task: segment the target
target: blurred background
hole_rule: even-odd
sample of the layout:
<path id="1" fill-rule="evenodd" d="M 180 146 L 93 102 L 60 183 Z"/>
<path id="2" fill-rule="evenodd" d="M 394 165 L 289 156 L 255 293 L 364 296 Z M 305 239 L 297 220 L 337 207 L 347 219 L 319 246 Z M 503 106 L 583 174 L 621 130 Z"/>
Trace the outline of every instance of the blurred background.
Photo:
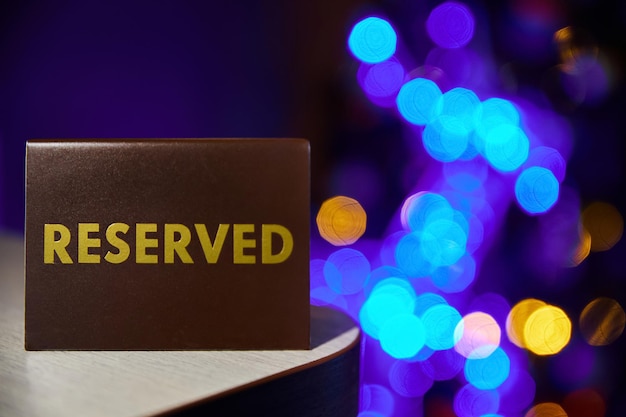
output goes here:
<path id="1" fill-rule="evenodd" d="M 80 2 L 72 0 L 3 2 L 0 11 L 0 145 L 0 226 L 19 233 L 23 226 L 23 162 L 25 141 L 30 138 L 176 137 L 305 137 L 312 142 L 313 176 L 313 199 L 317 204 L 331 194 L 350 194 L 368 203 L 368 236 L 381 235 L 392 210 L 396 209 L 415 179 L 406 176 L 406 145 L 401 139 L 402 125 L 392 113 L 368 103 L 355 80 L 358 64 L 345 48 L 350 26 L 369 13 L 383 13 L 393 21 L 414 59 L 423 59 L 429 49 L 424 26 L 425 16 L 439 1 L 391 1 L 363 2 L 348 0 L 309 2 L 272 1 L 268 2 L 243 1 L 228 3 L 189 1 Z M 509 91 L 527 90 L 544 96 L 573 123 L 576 145 L 568 166 L 572 179 L 587 199 L 604 198 L 623 205 L 624 176 L 623 77 L 626 7 L 622 2 L 598 1 L 514 0 L 466 2 L 479 17 L 476 34 L 493 53 L 498 66 L 496 75 Z M 608 76 L 606 88 L 589 97 L 561 92 L 552 72 L 561 60 L 553 37 L 556 30 L 566 26 L 577 27 L 581 47 L 600 48 Z M 343 175 L 347 171 L 364 175 Z"/>
<path id="2" fill-rule="evenodd" d="M 382 13 L 394 22 L 409 54 L 417 61 L 423 60 L 431 47 L 423 25 L 429 11 L 440 2 L 399 0 L 370 2 L 347 0 L 309 2 L 269 1 L 210 2 L 196 1 L 135 2 L 87 1 L 4 2 L 0 7 L 0 223 L 1 228 L 20 233 L 23 226 L 23 162 L 25 141 L 30 138 L 176 137 L 305 137 L 312 142 L 313 200 L 316 204 L 333 194 L 350 194 L 368 205 L 368 236 L 380 236 L 390 217 L 420 174 L 409 168 L 408 146 L 401 138 L 402 125 L 395 115 L 368 102 L 355 81 L 358 65 L 345 46 L 351 25 L 369 13 Z M 497 66 L 491 76 L 510 93 L 527 92 L 556 107 L 573 124 L 575 147 L 568 164 L 569 176 L 587 199 L 608 199 L 623 208 L 624 175 L 623 78 L 626 6 L 618 1 L 496 0 L 466 2 L 477 16 L 476 39 L 493 54 Z M 564 91 L 555 69 L 562 62 L 553 34 L 567 25 L 575 28 L 579 48 L 597 48 L 601 53 L 604 79 L 587 96 L 580 86 Z M 584 77 L 593 80 L 593 71 Z"/>
<path id="3" fill-rule="evenodd" d="M 399 208 L 421 178 L 427 158 L 422 149 L 406 137 L 408 128 L 394 109 L 377 106 L 362 90 L 356 77 L 360 66 L 346 47 L 351 28 L 359 20 L 373 13 L 391 21 L 401 41 L 403 57 L 416 66 L 433 59 L 449 69 L 449 86 L 489 79 L 494 92 L 529 101 L 558 115 L 559 130 L 568 131 L 566 188 L 574 190 L 582 208 L 601 201 L 623 216 L 626 211 L 626 130 L 625 113 L 626 3 L 618 1 L 564 0 L 507 0 L 465 1 L 477 20 L 472 43 L 478 53 L 490 57 L 489 65 L 468 66 L 475 71 L 454 73 L 456 57 L 434 53 L 424 25 L 430 11 L 442 2 L 413 0 L 361 1 L 354 0 L 213 2 L 209 1 L 25 1 L 0 3 L 0 232 L 20 235 L 24 228 L 24 166 L 25 140 L 36 138 L 125 138 L 304 137 L 312 143 L 312 217 L 326 198 L 342 194 L 357 199 L 368 214 L 364 242 L 382 240 Z M 512 206 L 483 261 L 483 272 L 501 278 L 475 282 L 475 291 L 495 291 L 504 295 L 511 304 L 524 297 L 538 297 L 578 313 L 594 297 L 610 296 L 625 304 L 626 244 L 622 239 L 605 251 L 591 253 L 578 268 L 548 272 L 551 280 L 527 279 L 528 275 L 541 275 L 544 264 L 529 255 L 533 228 L 541 221 Z M 593 381 L 604 381 L 609 415 L 625 415 L 624 337 L 602 350 L 600 372 Z M 539 364 L 536 368 L 537 398 L 559 400 L 574 388 L 555 376 L 554 369 Z M 313 247 L 323 257 L 333 250 L 322 242 L 312 220 Z M 572 58 L 590 59 L 572 70 Z"/>

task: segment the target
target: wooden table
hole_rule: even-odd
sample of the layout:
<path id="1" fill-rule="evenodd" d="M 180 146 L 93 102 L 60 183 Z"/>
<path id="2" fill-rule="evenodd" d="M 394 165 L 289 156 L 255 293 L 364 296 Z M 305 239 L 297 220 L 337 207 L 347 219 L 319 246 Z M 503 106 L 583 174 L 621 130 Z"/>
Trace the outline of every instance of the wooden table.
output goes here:
<path id="1" fill-rule="evenodd" d="M 23 292 L 23 240 L 17 237 L 0 235 L 0 416 L 135 416 L 158 415 L 264 416 L 355 416 L 358 410 L 359 352 L 360 332 L 346 316 L 333 310 L 312 308 L 312 349 L 308 351 L 173 351 L 139 352 L 135 351 L 103 352 L 52 351 L 26 352 L 23 346 L 24 311 Z"/>

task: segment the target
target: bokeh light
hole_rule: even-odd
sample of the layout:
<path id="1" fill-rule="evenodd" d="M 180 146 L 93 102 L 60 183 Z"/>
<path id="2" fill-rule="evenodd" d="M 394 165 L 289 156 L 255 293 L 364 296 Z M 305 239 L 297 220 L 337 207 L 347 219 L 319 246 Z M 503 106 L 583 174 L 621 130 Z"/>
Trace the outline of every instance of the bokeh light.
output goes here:
<path id="1" fill-rule="evenodd" d="M 454 400 L 454 410 L 459 417 L 473 417 L 482 416 L 486 414 L 493 414 L 497 412 L 500 404 L 500 398 L 498 392 L 495 390 L 482 390 L 477 388 L 470 384 L 467 384 L 460 389 L 456 394 Z"/>
<path id="2" fill-rule="evenodd" d="M 613 205 L 603 202 L 594 202 L 584 209 L 582 216 L 582 223 L 591 236 L 591 251 L 594 252 L 606 251 L 612 248 L 621 238 L 623 233 L 624 223 L 623 217 L 620 213 Z"/>
<path id="3" fill-rule="evenodd" d="M 536 166 L 545 168 L 551 171 L 557 180 L 560 182 L 564 181 L 566 170 L 566 162 L 565 160 L 558 150 L 547 146 L 539 146 L 532 149 L 526 162 L 526 166 Z"/>
<path id="4" fill-rule="evenodd" d="M 421 320 L 413 314 L 399 314 L 394 316 L 385 322 L 380 330 L 379 336 L 382 349 L 391 356 L 398 359 L 405 359 L 413 357 L 421 350 L 425 343 L 425 329 Z"/>
<path id="5" fill-rule="evenodd" d="M 421 397 L 433 386 L 433 378 L 424 373 L 420 364 L 417 362 L 395 361 L 389 371 L 389 382 L 393 390 L 404 397 L 410 398 Z"/>
<path id="6" fill-rule="evenodd" d="M 540 300 L 530 298 L 522 300 L 515 305 L 508 314 L 506 322 L 506 332 L 509 339 L 512 343 L 519 347 L 525 348 L 524 328 L 529 317 L 538 309 L 546 305 L 546 303 Z"/>
<path id="7" fill-rule="evenodd" d="M 321 206 L 316 218 L 317 227 L 320 234 L 326 241 L 336 246 L 343 246 L 355 243 L 365 233 L 367 220 L 366 212 L 357 200 L 344 196 L 336 196 L 325 201 Z"/>
<path id="8" fill-rule="evenodd" d="M 396 52 L 397 34 L 389 22 L 383 19 L 376 17 L 368 17 L 358 22 L 351 30 L 348 40 L 348 47 L 355 57 L 363 62 L 374 64 L 382 62 L 390 58 Z"/>
<path id="9" fill-rule="evenodd" d="M 437 381 L 443 381 L 452 379 L 462 370 L 466 359 L 453 349 L 435 351 L 429 358 L 428 358 L 420 363 L 424 373 L 434 380 Z"/>
<path id="10" fill-rule="evenodd" d="M 347 304 L 344 298 L 334 291 L 330 289 L 326 283 L 324 275 L 324 268 L 326 264 L 326 261 L 322 259 L 312 259 L 310 262 L 310 304 L 317 306 L 322 306 L 333 305 L 339 307 L 343 307 L 347 308 Z"/>
<path id="11" fill-rule="evenodd" d="M 339 294 L 354 294 L 362 290 L 370 273 L 370 264 L 367 258 L 361 252 L 354 249 L 347 248 L 343 248 L 331 254 L 324 266 L 324 273 L 325 281 L 331 289 Z"/>
<path id="12" fill-rule="evenodd" d="M 467 235 L 464 229 L 468 229 L 465 218 L 459 213 L 452 209 L 447 200 L 438 194 L 428 193 L 418 193 L 405 201 L 401 215 L 404 224 L 416 231 L 402 237 L 396 247 L 395 258 L 397 265 L 411 277 L 421 277 L 429 275 L 438 267 L 449 266 L 455 263 L 465 254 L 467 239 Z"/>
<path id="13" fill-rule="evenodd" d="M 525 417 L 569 417 L 565 411 L 559 404 L 548 402 L 544 403 L 541 403 L 534 406 L 525 414 Z"/>
<path id="14" fill-rule="evenodd" d="M 389 278 L 380 282 L 372 291 L 369 297 L 365 302 L 362 307 L 359 314 L 359 320 L 364 332 L 376 339 L 379 339 L 379 332 L 386 322 L 397 315 L 408 314 L 412 314 L 415 308 L 415 302 L 416 296 L 412 287 L 405 281 L 399 278 Z"/>
<path id="15" fill-rule="evenodd" d="M 395 253 L 395 259 L 399 268 L 410 277 L 424 277 L 428 275 L 435 269 L 425 257 L 422 248 L 422 233 L 418 232 L 414 232 L 406 235 L 398 242 Z"/>
<path id="16" fill-rule="evenodd" d="M 419 125 L 425 125 L 432 122 L 441 113 L 442 105 L 442 93 L 438 86 L 431 80 L 423 78 L 415 78 L 402 86 L 397 96 L 396 101 L 398 110 L 402 117 L 412 124 Z"/>
<path id="17" fill-rule="evenodd" d="M 383 265 L 371 271 L 366 283 L 364 290 L 365 297 L 369 297 L 373 289 L 377 287 L 379 283 L 387 279 L 392 278 L 397 279 L 397 282 L 402 283 L 401 285 L 407 285 L 406 276 L 403 271 L 398 268 L 387 265 Z"/>
<path id="18" fill-rule="evenodd" d="M 621 336 L 626 325 L 626 315 L 622 307 L 616 300 L 606 297 L 599 297 L 590 302 L 582 311 L 579 320 L 580 330 L 587 343 L 593 346 L 603 346 L 611 344 Z"/>
<path id="19" fill-rule="evenodd" d="M 443 165 L 443 174 L 448 184 L 457 190 L 468 193 L 478 191 L 487 180 L 488 176 L 488 167 L 484 160 L 477 158 L 469 160 L 458 160 L 454 162 Z"/>
<path id="20" fill-rule="evenodd" d="M 558 201 L 549 212 L 539 218 L 537 223 L 539 227 L 536 243 L 528 255 L 534 259 L 531 265 L 536 266 L 536 271 L 540 273 L 542 268 L 548 267 L 552 268 L 571 267 L 579 265 L 589 253 L 585 249 L 585 232 L 580 223 L 580 198 L 576 190 L 568 186 L 564 186 L 560 189 Z"/>
<path id="21" fill-rule="evenodd" d="M 475 127 L 478 112 L 480 109 L 480 101 L 473 91 L 462 87 L 458 87 L 450 90 L 443 94 L 442 99 L 443 104 L 441 112 L 441 117 L 440 122 L 445 128 L 460 134 L 468 135 Z"/>
<path id="22" fill-rule="evenodd" d="M 567 413 L 568 417 L 604 417 L 606 412 L 606 403 L 603 397 L 594 389 L 587 388 L 574 391 L 567 395 L 562 402 L 563 408 Z"/>
<path id="23" fill-rule="evenodd" d="M 464 46 L 470 42 L 474 33 L 474 18 L 471 12 L 465 5 L 455 2 L 446 2 L 441 4 L 432 10 L 427 20 L 426 25 L 427 31 L 432 40 L 439 46 L 443 48 L 459 48 Z"/>
<path id="24" fill-rule="evenodd" d="M 322 259 L 311 259 L 309 264 L 310 278 L 310 289 L 312 290 L 315 288 L 325 285 L 325 280 L 323 271 L 326 261 Z"/>
<path id="25" fill-rule="evenodd" d="M 376 64 L 370 64 L 362 63 L 357 76 L 362 88 L 370 100 L 374 103 L 382 107 L 391 107 L 395 105 L 397 95 L 404 82 L 405 76 L 405 70 L 401 63 L 392 58 L 383 62 Z"/>
<path id="26" fill-rule="evenodd" d="M 452 306 L 445 304 L 437 304 L 427 309 L 421 316 L 421 318 L 426 330 L 426 337 L 425 344 L 430 348 L 434 350 L 452 349 L 454 345 L 454 330 L 462 318 L 459 312 Z"/>
<path id="27" fill-rule="evenodd" d="M 428 224 L 421 236 L 422 242 L 421 249 L 424 256 L 434 267 L 449 266 L 455 263 L 464 255 L 467 241 L 467 235 L 457 222 L 446 220 L 437 220 Z"/>
<path id="28" fill-rule="evenodd" d="M 537 214 L 544 213 L 550 209 L 557 201 L 559 194 L 559 182 L 551 171 L 542 167 L 531 167 L 524 170 L 519 176 L 515 184 L 515 195 L 520 207 L 530 214 Z"/>
<path id="29" fill-rule="evenodd" d="M 494 128 L 504 125 L 515 126 L 519 126 L 520 119 L 520 115 L 516 107 L 508 100 L 500 98 L 490 98 L 480 103 L 476 113 L 476 132 L 480 139 L 484 142 Z M 478 147 L 480 152 L 484 152 L 484 145 Z"/>
<path id="30" fill-rule="evenodd" d="M 466 248 L 468 254 L 472 254 L 480 248 L 482 244 L 485 239 L 485 226 L 483 225 L 484 219 L 487 219 L 491 214 L 488 212 L 491 210 L 486 203 L 481 213 L 483 219 L 478 218 L 480 217 L 473 213 L 469 213 L 468 220 L 469 227 L 468 230 L 468 240 Z M 487 220 L 485 223 L 490 224 Z"/>
<path id="31" fill-rule="evenodd" d="M 486 292 L 473 297 L 473 299 L 467 307 L 469 311 L 478 311 L 486 313 L 493 317 L 501 327 L 501 328 L 505 326 L 507 315 L 511 309 L 511 308 L 507 300 L 500 294 L 493 292 Z"/>
<path id="32" fill-rule="evenodd" d="M 572 26 L 565 26 L 555 31 L 553 37 L 554 40 L 559 52 L 559 57 L 561 62 L 564 66 L 564 71 L 574 71 L 576 63 L 580 58 L 589 54 L 597 55 L 597 47 L 594 42 L 584 36 L 582 29 Z"/>
<path id="33" fill-rule="evenodd" d="M 392 266 L 396 266 L 396 252 L 397 246 L 399 242 L 408 233 L 404 230 L 400 230 L 386 236 L 382 242 L 380 249 L 379 254 L 380 259 L 383 265 Z"/>
<path id="34" fill-rule="evenodd" d="M 421 191 L 408 197 L 403 204 L 401 211 L 401 219 L 403 227 L 408 230 L 415 231 L 421 230 L 430 222 L 441 219 L 446 220 L 451 220 L 454 214 L 454 210 L 446 199 L 439 194 L 430 192 Z"/>
<path id="35" fill-rule="evenodd" d="M 418 363 L 426 360 L 432 356 L 435 352 L 435 351 L 424 344 L 422 348 L 418 351 L 418 353 L 413 356 L 409 358 L 407 358 L 407 361 Z"/>
<path id="36" fill-rule="evenodd" d="M 428 154 L 434 159 L 441 162 L 451 162 L 460 158 L 466 151 L 469 141 L 468 133 L 462 123 L 460 119 L 449 116 L 439 116 L 434 123 L 428 124 L 423 132 L 422 137 L 424 147 Z"/>
<path id="37" fill-rule="evenodd" d="M 495 281 L 505 275 L 506 263 L 491 259 L 489 251 L 508 220 L 507 211 L 514 202 L 528 215 L 546 214 L 529 222 L 528 235 L 504 250 L 519 251 L 518 261 L 529 255 L 533 274 L 546 279 L 542 294 L 563 283 L 559 267 L 580 265 L 592 252 L 614 248 L 623 233 L 623 219 L 615 208 L 592 204 L 581 213 L 579 192 L 564 184 L 574 136 L 566 117 L 560 116 L 543 102 L 531 102 L 542 94 L 518 84 L 522 78 L 506 78 L 504 89 L 489 80 L 505 78 L 505 68 L 498 68 L 481 36 L 473 40 L 478 21 L 465 4 L 447 0 L 419 18 L 436 47 L 421 48 L 412 56 L 402 49 L 396 50 L 398 37 L 389 22 L 376 18 L 366 19 L 353 27 L 348 44 L 361 63 L 356 77 L 368 100 L 381 107 L 396 107 L 394 115 L 411 126 L 403 126 L 412 160 L 403 175 L 405 190 L 413 190 L 392 220 L 379 247 L 373 249 L 361 241 L 375 269 L 370 274 L 335 284 L 337 295 L 349 303 L 360 304 L 359 320 L 365 334 L 376 342 L 367 352 L 374 352 L 376 365 L 365 365 L 365 382 L 379 381 L 396 400 L 394 410 L 361 407 L 362 413 L 394 415 L 419 415 L 422 403 L 427 411 L 432 401 L 442 399 L 442 412 L 459 417 L 492 417 L 513 416 L 564 417 L 564 409 L 555 403 L 532 404 L 539 386 L 533 378 L 535 365 L 547 365 L 551 380 L 575 403 L 598 403 L 595 396 L 574 392 L 597 377 L 603 364 L 596 354 L 579 356 L 578 348 L 611 344 L 621 335 L 626 324 L 626 315 L 617 302 L 593 300 L 580 315 L 580 337 L 572 339 L 572 324 L 564 309 L 528 297 L 511 308 L 505 297 L 521 295 L 489 292 L 487 285 L 494 284 L 496 289 L 510 289 L 507 283 Z M 578 50 L 569 30 L 558 31 L 556 42 L 562 63 L 553 69 L 560 77 L 555 84 L 579 104 L 596 102 L 607 94 L 610 75 L 599 47 Z M 561 8 L 551 3 L 512 1 L 512 11 L 524 14 L 520 20 L 513 15 L 512 24 L 538 25 L 540 31 L 553 35 Z M 312 288 L 317 286 L 320 267 L 334 272 L 336 261 L 330 259 L 312 264 Z M 435 387 L 445 390 L 445 400 L 438 389 L 431 398 L 427 395 L 435 381 L 449 381 Z M 588 270 L 584 267 L 564 271 L 576 280 Z M 512 28 L 530 38 L 537 28 Z M 366 53 L 360 53 L 351 44 L 359 37 Z M 525 350 L 515 349 L 501 335 L 503 326 L 511 343 Z M 562 369 L 570 364 L 580 360 L 578 369 Z M 557 355 L 546 362 L 534 356 Z M 367 21 L 373 30 L 367 33 L 362 23 Z M 538 40 L 538 36 L 525 42 L 526 47 Z M 451 388 L 456 390 L 451 408 Z M 549 17 L 550 22 L 531 20 Z M 422 62 L 415 62 L 415 57 L 426 57 Z M 548 398 L 542 390 L 540 400 Z"/>
<path id="38" fill-rule="evenodd" d="M 348 307 L 345 297 L 337 293 L 326 286 L 323 286 L 312 289 L 310 296 L 310 301 L 312 305 L 319 306 L 333 306 L 340 309 L 346 311 Z"/>
<path id="39" fill-rule="evenodd" d="M 489 357 L 474 359 L 468 358 L 465 364 L 464 373 L 467 381 L 477 388 L 484 390 L 494 389 L 502 385 L 509 376 L 511 364 L 510 360 L 506 353 L 499 346 Z"/>
<path id="40" fill-rule="evenodd" d="M 461 164 L 468 161 L 458 160 L 453 163 L 445 164 L 443 168 L 444 174 L 448 184 L 454 189 L 464 192 L 470 192 L 478 190 L 481 186 L 484 179 L 479 176 L 480 174 L 464 167 L 457 170 L 453 167 L 459 166 L 456 164 Z M 468 162 L 472 162 L 478 159 L 475 159 Z"/>
<path id="41" fill-rule="evenodd" d="M 447 302 L 444 297 L 438 294 L 431 292 L 423 292 L 418 295 L 415 300 L 415 308 L 414 312 L 417 316 L 422 317 L 425 313 L 428 310 L 432 307 L 440 305 L 447 305 Z"/>
<path id="42" fill-rule="evenodd" d="M 545 305 L 535 310 L 528 318 L 525 324 L 523 334 L 525 347 L 532 352 L 538 355 L 553 355 L 560 352 L 570 342 L 572 327 L 571 322 L 569 318 L 563 310 L 555 306 L 549 305 Z"/>
<path id="43" fill-rule="evenodd" d="M 476 263 L 472 255 L 466 254 L 459 259 L 459 261 L 452 265 L 438 268 L 432 272 L 431 279 L 433 283 L 437 288 L 446 293 L 459 293 L 467 289 L 474 281 L 476 273 Z"/>
<path id="44" fill-rule="evenodd" d="M 583 30 L 569 25 L 558 30 L 554 34 L 554 39 L 559 51 L 561 63 L 558 67 L 560 74 L 561 86 L 573 105 L 578 105 L 583 103 L 594 105 L 604 100 L 614 84 L 611 61 L 594 41 L 583 34 Z"/>
<path id="45" fill-rule="evenodd" d="M 505 172 L 510 172 L 516 170 L 527 160 L 530 147 L 530 143 L 528 138 L 521 128 L 508 124 L 501 124 L 490 129 L 485 139 L 484 148 L 484 156 L 495 169 Z"/>
<path id="46" fill-rule="evenodd" d="M 605 56 L 598 56 L 590 53 L 580 57 L 572 64 L 559 66 L 563 70 L 562 79 L 562 86 L 574 103 L 597 104 L 606 98 L 614 83 L 610 60 Z"/>
<path id="47" fill-rule="evenodd" d="M 382 385 L 378 384 L 364 384 L 361 389 L 360 404 L 360 409 L 372 413 L 379 413 L 383 416 L 388 416 L 393 414 L 395 406 L 395 400 L 389 389 Z"/>
<path id="48" fill-rule="evenodd" d="M 501 335 L 501 329 L 493 317 L 483 312 L 474 312 L 464 316 L 462 320 L 457 325 L 454 332 L 455 344 L 454 349 L 467 359 L 476 359 L 485 358 L 492 354 L 500 345 Z"/>
<path id="49" fill-rule="evenodd" d="M 465 155 L 467 151 L 471 133 L 475 127 L 476 115 L 480 105 L 480 101 L 474 92 L 465 88 L 458 87 L 447 91 L 441 98 L 441 114 L 431 123 L 427 125 L 423 132 L 422 137 L 424 147 L 431 157 L 442 162 L 452 162 Z"/>

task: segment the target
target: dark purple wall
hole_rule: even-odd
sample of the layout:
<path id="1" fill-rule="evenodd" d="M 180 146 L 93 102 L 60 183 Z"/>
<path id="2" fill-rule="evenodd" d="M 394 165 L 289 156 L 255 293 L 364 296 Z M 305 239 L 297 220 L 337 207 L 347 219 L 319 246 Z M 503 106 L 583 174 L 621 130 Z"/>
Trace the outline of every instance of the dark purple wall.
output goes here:
<path id="1" fill-rule="evenodd" d="M 336 65 L 347 59 L 344 47 L 345 28 L 351 6 L 347 1 L 324 1 L 315 5 L 296 6 L 288 2 L 237 1 L 233 2 L 189 1 L 78 1 L 50 2 L 23 1 L 0 4 L 0 229 L 22 230 L 23 224 L 23 178 L 25 141 L 32 138 L 165 137 L 269 137 L 296 136 L 318 141 L 324 136 L 314 122 L 331 76 L 331 61 Z"/>

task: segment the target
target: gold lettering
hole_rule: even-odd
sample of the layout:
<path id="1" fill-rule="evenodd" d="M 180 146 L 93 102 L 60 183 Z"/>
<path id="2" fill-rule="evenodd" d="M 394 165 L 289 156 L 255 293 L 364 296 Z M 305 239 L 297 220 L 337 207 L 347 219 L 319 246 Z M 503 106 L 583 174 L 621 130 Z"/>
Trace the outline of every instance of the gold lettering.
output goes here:
<path id="1" fill-rule="evenodd" d="M 154 254 L 147 254 L 145 249 L 152 248 L 158 248 L 158 239 L 152 238 L 147 238 L 145 234 L 157 232 L 157 224 L 153 223 L 138 223 L 136 226 L 136 263 L 141 264 L 158 264 L 158 255 Z"/>
<path id="2" fill-rule="evenodd" d="M 67 227 L 61 224 L 44 224 L 44 264 L 54 264 L 56 254 L 61 262 L 64 264 L 72 264 L 73 262 L 66 249 L 70 242 L 71 238 L 71 232 Z M 55 238 L 58 233 L 59 237 L 57 241 Z"/>
<path id="3" fill-rule="evenodd" d="M 101 240 L 98 238 L 89 238 L 89 233 L 98 233 L 100 229 L 100 225 L 97 223 L 78 223 L 78 264 L 98 264 L 101 260 L 99 254 L 89 254 L 89 248 L 101 248 Z"/>
<path id="4" fill-rule="evenodd" d="M 119 251 L 117 253 L 113 253 L 109 250 L 104 257 L 107 262 L 114 264 L 119 264 L 127 260 L 130 255 L 130 248 L 129 244 L 117 235 L 119 233 L 126 234 L 130 229 L 129 225 L 122 223 L 113 223 L 106 229 L 106 240 Z"/>
<path id="5" fill-rule="evenodd" d="M 183 224 L 164 224 L 164 231 L 162 236 L 147 237 L 151 234 L 158 232 L 159 227 L 157 223 L 136 223 L 135 260 L 137 264 L 158 264 L 160 257 L 156 250 L 161 246 L 160 238 L 163 238 L 163 263 L 174 264 L 177 257 L 181 263 L 194 264 L 188 248 L 192 241 L 192 233 L 189 227 Z M 285 262 L 293 252 L 294 241 L 291 232 L 284 226 L 277 224 L 261 224 L 261 264 L 277 264 Z M 44 224 L 44 264 L 54 264 L 57 258 L 64 264 L 74 263 L 67 250 L 71 242 L 72 234 L 69 228 L 61 224 Z M 254 236 L 256 224 L 232 224 L 233 264 L 256 264 L 257 236 Z M 125 236 L 131 228 L 127 223 L 111 223 L 106 230 L 106 240 L 113 249 L 106 252 L 103 259 L 112 264 L 119 264 L 127 261 L 130 257 L 132 249 Z M 100 232 L 100 225 L 96 223 L 78 223 L 78 264 L 99 264 L 101 260 L 101 253 L 89 253 L 92 248 L 101 248 L 101 238 L 92 235 Z M 201 245 L 207 264 L 216 264 L 223 249 L 231 224 L 219 224 L 212 241 L 205 224 L 194 224 L 196 234 Z M 282 241 L 279 248 L 273 247 L 278 240 Z"/>
<path id="6" fill-rule="evenodd" d="M 176 253 L 183 263 L 189 264 L 193 264 L 193 261 L 186 248 L 191 241 L 191 233 L 188 227 L 181 224 L 165 224 L 164 235 L 164 262 L 167 264 L 173 264 L 175 256 L 173 255 Z M 177 233 L 180 237 L 177 241 L 175 238 Z"/>
<path id="7" fill-rule="evenodd" d="M 233 224 L 233 262 L 236 264 L 254 264 L 256 261 L 256 255 L 248 255 L 244 254 L 244 250 L 248 248 L 256 248 L 256 240 L 243 238 L 245 233 L 254 233 L 254 224 Z"/>
<path id="8" fill-rule="evenodd" d="M 230 225 L 228 224 L 219 224 L 219 226 L 215 238 L 214 243 L 212 243 L 205 224 L 194 224 L 195 228 L 203 250 L 207 263 L 212 264 L 217 263 L 220 254 Z"/>
<path id="9" fill-rule="evenodd" d="M 262 264 L 275 264 L 284 262 L 291 254 L 293 249 L 293 238 L 289 230 L 282 225 L 274 224 L 262 224 Z M 272 253 L 272 234 L 278 234 L 282 240 L 282 249 L 276 254 Z"/>

